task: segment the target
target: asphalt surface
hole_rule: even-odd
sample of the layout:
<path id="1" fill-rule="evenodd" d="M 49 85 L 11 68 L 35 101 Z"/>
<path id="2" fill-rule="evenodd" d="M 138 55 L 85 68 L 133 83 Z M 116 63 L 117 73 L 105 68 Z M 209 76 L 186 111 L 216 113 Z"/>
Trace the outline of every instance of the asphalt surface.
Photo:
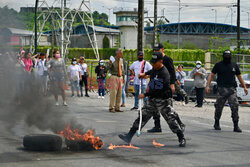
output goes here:
<path id="1" fill-rule="evenodd" d="M 22 120 L 16 122 L 16 126 L 8 129 L 4 129 L 0 121 L 0 167 L 44 167 L 57 166 L 64 167 L 75 166 L 73 167 L 86 166 L 90 167 L 103 166 L 107 167 L 132 166 L 151 166 L 155 167 L 160 166 L 180 167 L 187 166 L 204 167 L 225 166 L 229 167 L 234 166 L 241 167 L 245 166 L 250 167 L 250 106 L 240 107 L 240 123 L 243 133 L 234 133 L 229 107 L 225 107 L 221 121 L 222 132 L 213 130 L 213 118 L 214 108 L 212 103 L 205 104 L 203 108 L 195 108 L 192 102 L 185 106 L 175 102 L 174 107 L 178 112 L 181 118 L 186 125 L 185 136 L 187 140 L 187 146 L 179 149 L 177 137 L 169 129 L 165 121 L 161 118 L 163 133 L 153 134 L 146 133 L 146 130 L 151 128 L 153 124 L 152 118 L 145 127 L 141 136 L 133 138 L 132 144 L 140 148 L 139 150 L 129 149 L 123 149 L 107 150 L 110 143 L 117 145 L 126 144 L 119 139 L 117 135 L 128 131 L 138 114 L 136 111 L 129 111 L 133 106 L 133 98 L 127 98 L 127 105 L 124 113 L 108 113 L 108 107 L 109 99 L 107 95 L 105 99 L 97 99 L 97 95 L 91 94 L 90 98 L 83 97 L 81 98 L 76 97 L 68 98 L 68 106 L 55 106 L 55 110 L 59 110 L 66 113 L 65 117 L 69 117 L 74 116 L 82 124 L 87 128 L 91 128 L 95 129 L 96 133 L 105 143 L 101 150 L 93 151 L 76 152 L 68 151 L 64 148 L 61 152 L 33 152 L 24 150 L 22 143 L 22 136 L 33 133 L 51 133 L 50 131 L 42 132 L 34 127 L 27 127 Z M 153 138 L 160 143 L 165 144 L 165 146 L 160 148 L 155 148 L 152 143 Z"/>

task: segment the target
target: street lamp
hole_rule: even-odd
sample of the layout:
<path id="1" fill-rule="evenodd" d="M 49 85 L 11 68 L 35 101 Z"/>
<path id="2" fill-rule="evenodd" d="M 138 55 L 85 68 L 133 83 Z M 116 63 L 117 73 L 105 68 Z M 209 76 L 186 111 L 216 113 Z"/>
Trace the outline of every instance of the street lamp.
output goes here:
<path id="1" fill-rule="evenodd" d="M 111 19 L 110 10 L 114 8 L 108 8 L 104 6 L 102 7 L 105 8 L 109 10 L 109 19 L 108 20 L 110 24 L 109 29 L 109 35 L 111 36 L 110 28 L 111 24 Z M 111 45 L 110 45 L 112 49 L 113 45 L 112 47 L 113 41 L 112 39 Z"/>
<path id="2" fill-rule="evenodd" d="M 212 11 L 215 11 L 215 23 L 217 23 L 217 10 L 216 9 L 212 9 Z"/>
<path id="3" fill-rule="evenodd" d="M 248 30 L 250 28 L 249 17 L 250 12 L 245 11 L 241 11 L 248 14 Z"/>

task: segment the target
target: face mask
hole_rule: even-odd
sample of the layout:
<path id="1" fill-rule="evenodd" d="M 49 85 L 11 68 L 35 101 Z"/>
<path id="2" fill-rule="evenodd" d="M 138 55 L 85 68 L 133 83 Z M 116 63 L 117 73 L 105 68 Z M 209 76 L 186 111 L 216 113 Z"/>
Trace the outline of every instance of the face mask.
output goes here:
<path id="1" fill-rule="evenodd" d="M 55 57 L 56 58 L 60 58 L 60 54 L 56 54 Z"/>
<path id="2" fill-rule="evenodd" d="M 143 61 L 143 58 L 138 58 L 139 61 Z"/>
<path id="3" fill-rule="evenodd" d="M 75 61 L 73 61 L 73 64 L 77 64 L 77 62 Z"/>
<path id="4" fill-rule="evenodd" d="M 223 62 L 226 64 L 230 64 L 231 62 L 231 55 L 223 55 Z"/>
<path id="5" fill-rule="evenodd" d="M 100 63 L 101 66 L 105 65 L 103 64 L 105 63 Z"/>
<path id="6" fill-rule="evenodd" d="M 201 68 L 201 65 L 197 64 L 199 65 L 196 65 L 197 68 Z"/>

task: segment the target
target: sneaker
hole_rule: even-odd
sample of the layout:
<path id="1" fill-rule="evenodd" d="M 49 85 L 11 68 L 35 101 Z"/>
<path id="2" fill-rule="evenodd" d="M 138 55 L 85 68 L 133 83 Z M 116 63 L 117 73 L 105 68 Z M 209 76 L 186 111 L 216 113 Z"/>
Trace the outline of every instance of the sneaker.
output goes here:
<path id="1" fill-rule="evenodd" d="M 98 96 L 98 99 L 102 98 L 100 97 L 102 96 Z"/>
<path id="2" fill-rule="evenodd" d="M 100 98 L 105 99 L 105 97 L 103 96 Z"/>
<path id="3" fill-rule="evenodd" d="M 185 138 L 181 138 L 183 139 L 179 139 L 179 147 L 185 147 L 186 146 L 186 142 Z"/>
<path id="4" fill-rule="evenodd" d="M 154 128 L 151 129 L 146 131 L 149 133 L 161 133 L 162 132 L 161 128 L 152 127 Z"/>
<path id="5" fill-rule="evenodd" d="M 55 102 L 57 103 L 54 105 L 59 106 L 59 102 Z"/>
<path id="6" fill-rule="evenodd" d="M 66 106 L 67 106 L 67 104 L 64 100 L 63 105 Z"/>
<path id="7" fill-rule="evenodd" d="M 138 110 L 138 107 L 135 107 L 131 108 L 131 112 L 133 110 Z"/>
<path id="8" fill-rule="evenodd" d="M 91 97 L 87 94 L 84 96 L 89 97 Z"/>

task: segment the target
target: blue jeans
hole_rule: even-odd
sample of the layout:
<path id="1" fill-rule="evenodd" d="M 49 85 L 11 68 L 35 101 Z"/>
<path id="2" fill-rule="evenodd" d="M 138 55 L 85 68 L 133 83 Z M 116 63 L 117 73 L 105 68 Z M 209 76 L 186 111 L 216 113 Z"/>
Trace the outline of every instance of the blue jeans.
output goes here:
<path id="1" fill-rule="evenodd" d="M 134 107 L 139 108 L 138 105 L 139 107 L 139 98 L 138 97 L 140 89 L 139 91 L 140 87 L 140 85 L 134 85 L 135 93 L 135 102 Z M 145 93 L 146 92 L 146 88 L 147 86 L 146 85 L 142 85 L 141 88 L 141 93 Z M 143 100 L 145 105 L 147 98 L 145 98 Z"/>
<path id="2" fill-rule="evenodd" d="M 106 79 L 105 78 L 103 79 L 97 79 L 98 85 L 98 92 L 99 96 L 104 96 L 105 94 L 105 87 Z"/>
<path id="3" fill-rule="evenodd" d="M 71 80 L 71 90 L 73 95 L 74 93 L 74 88 L 76 91 L 78 95 L 79 93 L 79 89 L 80 89 L 79 85 L 79 81 L 78 80 L 76 81 Z"/>
<path id="4" fill-rule="evenodd" d="M 124 83 L 122 90 L 122 104 L 125 104 L 126 102 L 126 94 L 125 89 L 125 85 Z"/>

